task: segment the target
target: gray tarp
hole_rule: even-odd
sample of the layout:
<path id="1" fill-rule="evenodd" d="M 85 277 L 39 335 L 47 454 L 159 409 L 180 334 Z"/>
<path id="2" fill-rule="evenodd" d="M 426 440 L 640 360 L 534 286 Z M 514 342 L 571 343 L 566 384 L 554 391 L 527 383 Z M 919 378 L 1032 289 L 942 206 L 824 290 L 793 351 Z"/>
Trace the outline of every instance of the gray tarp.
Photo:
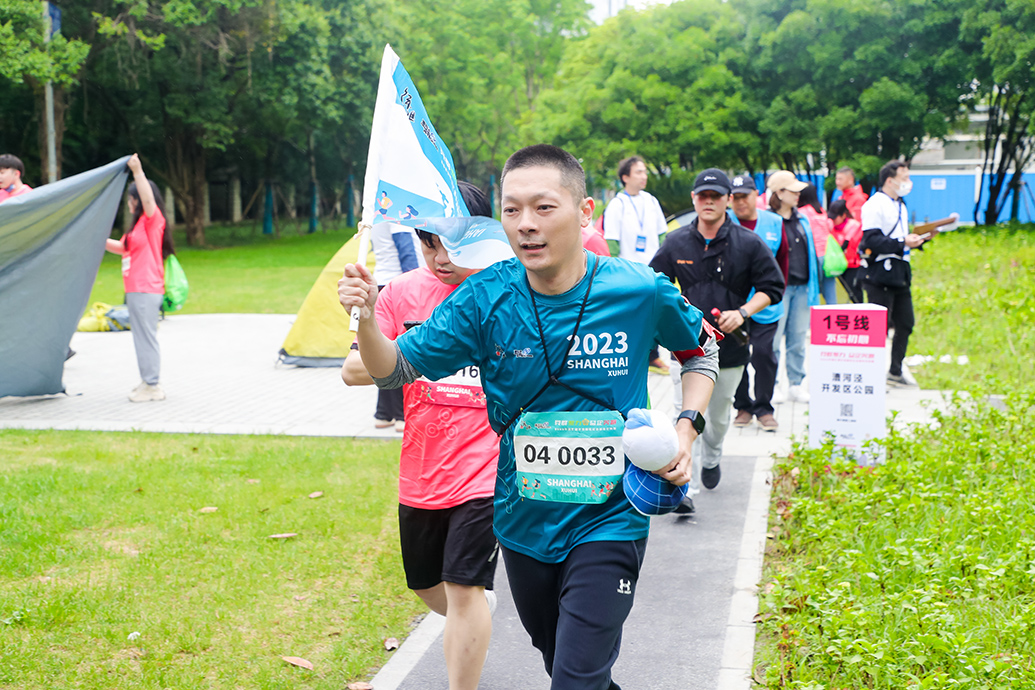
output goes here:
<path id="1" fill-rule="evenodd" d="M 0 204 L 0 396 L 27 396 L 60 393 L 64 391 L 62 381 L 63 367 L 71 338 L 86 307 L 126 183 L 128 156 L 105 166 L 38 188 Z"/>

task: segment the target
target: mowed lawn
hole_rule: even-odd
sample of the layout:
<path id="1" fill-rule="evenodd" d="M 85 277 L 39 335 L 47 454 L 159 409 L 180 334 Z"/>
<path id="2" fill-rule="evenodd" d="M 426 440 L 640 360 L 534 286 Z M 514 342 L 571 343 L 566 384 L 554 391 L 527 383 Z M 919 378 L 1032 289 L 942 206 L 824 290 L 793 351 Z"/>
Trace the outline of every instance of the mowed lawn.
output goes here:
<path id="1" fill-rule="evenodd" d="M 398 443 L 306 438 L 21 431 L 0 431 L 0 687 L 26 689 L 83 688 L 343 688 L 347 682 L 367 677 L 390 657 L 383 640 L 404 637 L 423 606 L 405 587 L 398 550 L 396 515 Z M 282 656 L 302 657 L 314 665 L 312 672 L 283 662 Z"/>
<path id="2" fill-rule="evenodd" d="M 284 233 L 280 238 L 262 235 L 249 223 L 238 225 L 215 225 L 206 229 L 206 247 L 196 248 L 187 245 L 182 231 L 175 231 L 177 255 L 190 284 L 190 297 L 179 314 L 220 313 L 296 313 L 321 270 L 343 244 L 355 234 L 355 229 L 330 224 L 327 231 L 300 235 L 293 232 L 295 225 L 284 223 Z M 121 256 L 105 252 L 89 302 L 102 302 L 114 305 L 125 303 L 121 270 Z"/>

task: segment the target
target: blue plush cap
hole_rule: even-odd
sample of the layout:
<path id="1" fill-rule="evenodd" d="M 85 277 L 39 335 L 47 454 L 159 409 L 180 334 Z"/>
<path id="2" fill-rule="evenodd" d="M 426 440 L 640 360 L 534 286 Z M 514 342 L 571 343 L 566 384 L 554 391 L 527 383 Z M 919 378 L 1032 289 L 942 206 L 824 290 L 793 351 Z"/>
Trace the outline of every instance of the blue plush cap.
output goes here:
<path id="1" fill-rule="evenodd" d="M 646 516 L 664 515 L 673 511 L 687 494 L 688 485 L 677 486 L 655 474 L 628 463 L 623 477 L 623 487 L 626 497 L 637 511 Z"/>

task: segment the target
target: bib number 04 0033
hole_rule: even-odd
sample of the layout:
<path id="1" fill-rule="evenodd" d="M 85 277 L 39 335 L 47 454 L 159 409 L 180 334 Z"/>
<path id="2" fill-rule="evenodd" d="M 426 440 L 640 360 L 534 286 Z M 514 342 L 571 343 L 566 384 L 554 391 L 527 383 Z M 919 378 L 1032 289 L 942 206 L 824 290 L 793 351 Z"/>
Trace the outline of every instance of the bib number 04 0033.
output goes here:
<path id="1" fill-rule="evenodd" d="M 619 482 L 625 469 L 621 440 L 624 423 L 618 412 L 526 412 L 519 420 L 514 434 L 515 462 L 519 495 L 528 499 L 583 504 L 605 502 Z"/>

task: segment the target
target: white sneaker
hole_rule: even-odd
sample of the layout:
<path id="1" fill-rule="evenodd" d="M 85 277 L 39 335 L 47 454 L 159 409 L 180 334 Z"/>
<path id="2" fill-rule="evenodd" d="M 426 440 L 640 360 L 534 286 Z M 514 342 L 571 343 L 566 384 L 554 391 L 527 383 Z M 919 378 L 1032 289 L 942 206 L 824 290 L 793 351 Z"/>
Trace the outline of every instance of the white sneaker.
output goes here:
<path id="1" fill-rule="evenodd" d="M 130 394 L 129 399 L 132 402 L 142 402 L 161 401 L 166 399 L 166 394 L 159 384 L 150 385 L 150 384 L 143 383 Z"/>
<path id="2" fill-rule="evenodd" d="M 774 389 L 771 399 L 771 404 L 780 404 L 784 403 L 787 399 L 785 392 L 781 386 L 777 385 Z"/>
<path id="3" fill-rule="evenodd" d="M 787 399 L 794 402 L 809 403 L 810 397 L 806 390 L 800 385 L 793 385 L 789 386 L 787 394 Z"/>
<path id="4" fill-rule="evenodd" d="M 399 433 L 403 433 L 405 430 L 405 424 L 404 420 L 396 420 L 394 423 L 394 430 Z"/>
<path id="5" fill-rule="evenodd" d="M 484 591 L 487 602 L 489 608 L 490 616 L 493 616 L 498 604 L 497 596 L 493 590 L 486 589 Z"/>

